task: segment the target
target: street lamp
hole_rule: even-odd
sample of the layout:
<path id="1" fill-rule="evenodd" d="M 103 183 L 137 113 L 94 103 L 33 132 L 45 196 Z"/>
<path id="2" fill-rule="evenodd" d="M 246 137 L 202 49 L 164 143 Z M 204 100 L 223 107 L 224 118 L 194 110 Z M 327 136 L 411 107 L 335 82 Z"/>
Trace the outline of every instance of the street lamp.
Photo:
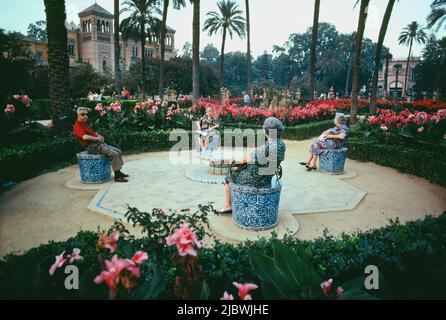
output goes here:
<path id="1" fill-rule="evenodd" d="M 398 96 L 398 80 L 399 72 L 402 67 L 402 65 L 401 64 L 397 64 L 392 67 L 396 70 L 396 74 L 395 89 L 395 100 Z"/>

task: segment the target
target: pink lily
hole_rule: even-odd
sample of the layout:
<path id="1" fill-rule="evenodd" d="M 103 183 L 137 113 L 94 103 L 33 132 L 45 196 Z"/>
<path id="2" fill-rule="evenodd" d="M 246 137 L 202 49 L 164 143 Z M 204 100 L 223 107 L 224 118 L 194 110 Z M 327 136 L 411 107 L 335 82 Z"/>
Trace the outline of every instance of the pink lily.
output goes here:
<path id="1" fill-rule="evenodd" d="M 64 250 L 61 254 L 55 257 L 55 261 L 53 265 L 51 266 L 49 270 L 49 274 L 52 276 L 57 268 L 58 268 L 62 267 L 65 262 L 65 258 L 64 257 L 65 252 Z"/>
<path id="2" fill-rule="evenodd" d="M 132 258 L 131 261 L 138 265 L 147 260 L 148 260 L 148 254 L 146 252 L 138 251 L 137 251 Z"/>
<path id="3" fill-rule="evenodd" d="M 234 300 L 233 296 L 232 294 L 228 294 L 225 290 L 223 297 L 219 299 L 222 300 Z"/>
<path id="4" fill-rule="evenodd" d="M 325 296 L 329 296 L 330 288 L 331 290 L 331 285 L 333 282 L 332 278 L 327 281 L 323 281 L 325 282 L 321 283 L 321 288 Z"/>
<path id="5" fill-rule="evenodd" d="M 252 300 L 252 298 L 250 294 L 249 296 L 249 292 L 258 288 L 258 287 L 256 284 L 250 283 L 241 284 L 236 282 L 233 282 L 233 284 L 238 290 L 238 294 L 240 298 L 240 299 L 245 300 Z"/>

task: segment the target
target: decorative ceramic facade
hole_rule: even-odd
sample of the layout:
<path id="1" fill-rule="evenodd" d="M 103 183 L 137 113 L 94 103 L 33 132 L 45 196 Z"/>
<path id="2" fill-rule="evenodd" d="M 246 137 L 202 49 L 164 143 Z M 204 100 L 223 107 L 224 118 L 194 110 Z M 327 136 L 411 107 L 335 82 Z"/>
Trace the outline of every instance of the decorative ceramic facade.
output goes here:
<path id="1" fill-rule="evenodd" d="M 243 229 L 255 231 L 265 230 L 273 228 L 277 225 L 278 220 L 280 196 L 282 187 L 280 181 L 273 179 L 271 188 L 258 188 L 233 184 L 231 184 L 232 221 L 238 227 Z"/>
<path id="2" fill-rule="evenodd" d="M 347 154 L 347 148 L 343 148 L 341 149 L 331 149 L 326 152 L 321 153 L 319 160 L 319 171 L 328 173 L 333 174 L 344 174 L 344 167 Z"/>
<path id="3" fill-rule="evenodd" d="M 96 155 L 92 154 L 89 154 L 85 151 L 77 154 L 77 161 L 79 166 L 81 182 L 91 184 L 103 183 L 112 179 L 111 170 L 111 163 L 110 159 L 106 156 L 101 154 Z"/>

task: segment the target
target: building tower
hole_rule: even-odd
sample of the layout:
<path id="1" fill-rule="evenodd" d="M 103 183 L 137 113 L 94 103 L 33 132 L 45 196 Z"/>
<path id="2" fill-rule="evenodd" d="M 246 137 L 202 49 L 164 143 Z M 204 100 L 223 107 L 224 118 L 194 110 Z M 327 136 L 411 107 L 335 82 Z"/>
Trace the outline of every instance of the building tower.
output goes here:
<path id="1" fill-rule="evenodd" d="M 100 72 L 113 72 L 114 60 L 114 55 L 113 20 L 113 15 L 102 7 L 95 3 L 95 4 L 82 11 L 79 13 L 80 21 L 80 49 L 82 60 L 83 62 L 91 64 L 94 69 Z"/>

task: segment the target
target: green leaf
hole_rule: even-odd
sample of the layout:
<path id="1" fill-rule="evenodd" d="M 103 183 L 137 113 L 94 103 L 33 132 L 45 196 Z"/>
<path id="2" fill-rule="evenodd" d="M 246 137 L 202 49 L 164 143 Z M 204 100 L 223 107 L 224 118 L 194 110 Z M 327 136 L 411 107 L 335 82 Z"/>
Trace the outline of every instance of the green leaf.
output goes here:
<path id="1" fill-rule="evenodd" d="M 370 295 L 365 292 L 358 289 L 351 289 L 353 290 L 346 291 L 337 299 L 340 300 L 377 300 L 374 296 Z"/>
<path id="2" fill-rule="evenodd" d="M 290 298 L 298 295 L 302 298 L 310 298 L 318 296 L 320 285 L 322 281 L 303 250 L 299 250 L 299 253 L 297 254 L 284 244 L 276 241 L 273 246 L 275 263 L 277 267 L 284 276 L 287 281 L 292 287 L 288 294 Z"/>
<path id="3" fill-rule="evenodd" d="M 154 267 L 154 272 L 152 276 L 146 276 L 144 283 L 139 286 L 133 293 L 133 298 L 137 299 L 146 300 L 153 300 L 158 298 L 160 294 L 165 288 L 165 282 L 158 267 Z"/>
<path id="4" fill-rule="evenodd" d="M 210 292 L 210 290 L 206 280 L 203 280 L 202 285 L 200 297 L 201 300 L 209 300 Z"/>
<path id="5" fill-rule="evenodd" d="M 284 277 L 279 272 L 275 266 L 273 258 L 267 256 L 257 252 L 251 251 L 250 256 L 250 262 L 252 267 L 261 281 L 262 283 L 262 291 L 264 298 L 269 299 L 283 299 L 287 298 L 287 296 L 283 289 L 286 285 L 286 281 L 284 281 Z"/>

